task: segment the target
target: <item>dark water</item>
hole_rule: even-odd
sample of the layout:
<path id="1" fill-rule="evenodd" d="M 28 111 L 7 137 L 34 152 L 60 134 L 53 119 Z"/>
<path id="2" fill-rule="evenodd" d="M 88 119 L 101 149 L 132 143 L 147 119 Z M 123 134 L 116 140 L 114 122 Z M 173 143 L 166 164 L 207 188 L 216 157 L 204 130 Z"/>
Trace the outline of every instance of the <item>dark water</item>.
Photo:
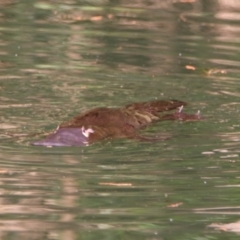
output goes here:
<path id="1" fill-rule="evenodd" d="M 239 142 L 240 138 L 239 112 L 240 84 L 240 37 L 240 4 L 236 1 L 126 1 L 9 1 L 0 2 L 0 94 L 1 123 L 0 127 L 0 239 L 124 239 L 188 239 L 201 240 L 224 239 L 239 239 L 240 223 L 239 188 L 240 184 Z M 175 98 L 191 103 L 184 111 L 192 113 L 200 110 L 205 119 L 198 122 L 164 122 L 146 129 L 146 134 L 169 133 L 174 137 L 164 142 L 150 143 L 121 140 L 100 143 L 84 148 L 42 148 L 30 146 L 30 142 L 38 138 L 32 134 L 54 129 L 59 123 L 84 110 L 99 106 L 121 106 L 128 103 L 163 98 Z"/>

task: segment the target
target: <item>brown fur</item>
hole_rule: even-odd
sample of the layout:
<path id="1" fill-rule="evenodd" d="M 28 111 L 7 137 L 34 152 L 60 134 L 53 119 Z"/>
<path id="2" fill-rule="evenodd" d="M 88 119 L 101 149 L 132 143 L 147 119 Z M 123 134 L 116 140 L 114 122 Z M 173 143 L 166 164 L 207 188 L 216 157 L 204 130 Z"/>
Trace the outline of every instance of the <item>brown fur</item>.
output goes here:
<path id="1" fill-rule="evenodd" d="M 174 115 L 175 114 L 170 114 L 162 116 L 158 113 L 165 111 L 176 109 L 181 106 L 186 105 L 186 103 L 181 101 L 175 100 L 165 101 L 167 100 L 158 100 L 154 101 L 130 104 L 121 108 L 107 108 L 105 107 L 92 109 L 92 110 L 85 112 L 73 118 L 66 122 L 63 123 L 58 127 L 63 128 L 80 128 L 84 126 L 85 129 L 90 128 L 94 129 L 94 133 L 91 133 L 89 137 L 89 142 L 95 142 L 107 138 L 123 138 L 121 137 L 135 138 L 138 136 L 136 131 L 145 127 L 151 123 L 156 121 L 167 120 L 172 120 Z"/>

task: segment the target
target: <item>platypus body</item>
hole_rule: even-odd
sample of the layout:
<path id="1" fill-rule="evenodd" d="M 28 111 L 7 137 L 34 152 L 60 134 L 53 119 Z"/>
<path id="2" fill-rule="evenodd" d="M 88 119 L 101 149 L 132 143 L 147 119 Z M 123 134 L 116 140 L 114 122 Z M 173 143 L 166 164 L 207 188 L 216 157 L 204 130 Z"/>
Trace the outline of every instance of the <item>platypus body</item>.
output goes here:
<path id="1" fill-rule="evenodd" d="M 138 130 L 142 129 L 154 122 L 165 120 L 196 120 L 200 118 L 199 113 L 190 115 L 182 113 L 182 107 L 186 105 L 185 102 L 177 100 L 157 100 L 155 101 L 143 102 L 130 104 L 120 108 L 112 108 L 102 107 L 93 109 L 76 116 L 68 121 L 61 124 L 58 127 L 52 134 L 48 135 L 45 139 L 32 143 L 33 145 L 42 146 L 85 146 L 104 139 L 119 138 L 130 138 L 143 140 L 146 139 L 138 134 Z M 168 111 L 178 109 L 175 113 L 164 115 L 159 115 L 160 112 Z"/>

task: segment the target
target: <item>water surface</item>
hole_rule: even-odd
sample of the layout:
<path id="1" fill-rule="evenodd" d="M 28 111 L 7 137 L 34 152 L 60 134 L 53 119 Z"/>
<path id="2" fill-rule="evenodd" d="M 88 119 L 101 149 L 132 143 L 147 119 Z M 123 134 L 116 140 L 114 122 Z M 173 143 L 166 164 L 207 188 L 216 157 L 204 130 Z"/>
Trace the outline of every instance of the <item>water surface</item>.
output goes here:
<path id="1" fill-rule="evenodd" d="M 131 2 L 119 1 L 114 2 L 100 1 L 31 1 L 31 4 L 18 1 L 6 1 L 0 8 L 1 27 L 0 54 L 0 89 L 1 93 L 0 154 L 0 227 L 2 239 L 190 239 L 238 239 L 240 230 L 239 223 L 239 142 L 240 136 L 239 113 L 239 68 L 240 64 L 239 25 L 240 7 L 236 1 L 232 6 L 230 1 L 219 1 L 209 4 L 204 1 L 191 1 L 184 3 L 180 1 Z M 99 106 L 120 106 L 133 102 L 170 98 L 182 100 L 190 104 L 183 110 L 190 113 L 200 110 L 204 120 L 197 122 L 163 122 L 145 129 L 146 135 L 171 134 L 171 139 L 161 142 L 149 143 L 126 140 L 105 141 L 85 148 L 44 148 L 30 146 L 31 142 L 39 137 L 33 134 L 55 129 L 57 125 L 82 111 Z"/>

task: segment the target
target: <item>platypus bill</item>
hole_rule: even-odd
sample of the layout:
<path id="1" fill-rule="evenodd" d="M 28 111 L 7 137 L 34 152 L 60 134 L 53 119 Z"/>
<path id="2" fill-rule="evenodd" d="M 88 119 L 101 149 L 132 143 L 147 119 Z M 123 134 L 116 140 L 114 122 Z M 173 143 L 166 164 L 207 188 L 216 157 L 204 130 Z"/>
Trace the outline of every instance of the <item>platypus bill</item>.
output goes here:
<path id="1" fill-rule="evenodd" d="M 185 102 L 177 100 L 157 100 L 155 101 L 143 102 L 130 104 L 120 108 L 112 108 L 102 107 L 93 109 L 76 116 L 68 121 L 60 124 L 56 130 L 44 139 L 39 141 L 33 142 L 32 145 L 49 147 L 54 146 L 86 146 L 104 139 L 123 138 L 129 138 L 142 140 L 155 141 L 159 139 L 155 138 L 151 139 L 138 135 L 138 130 L 142 129 L 154 122 L 166 120 L 174 120 L 191 121 L 200 119 L 200 115 L 199 112 L 195 114 L 186 114 L 182 112 L 182 108 L 187 104 Z M 164 115 L 159 115 L 160 112 L 168 111 L 176 109 L 178 110 L 173 113 Z"/>

